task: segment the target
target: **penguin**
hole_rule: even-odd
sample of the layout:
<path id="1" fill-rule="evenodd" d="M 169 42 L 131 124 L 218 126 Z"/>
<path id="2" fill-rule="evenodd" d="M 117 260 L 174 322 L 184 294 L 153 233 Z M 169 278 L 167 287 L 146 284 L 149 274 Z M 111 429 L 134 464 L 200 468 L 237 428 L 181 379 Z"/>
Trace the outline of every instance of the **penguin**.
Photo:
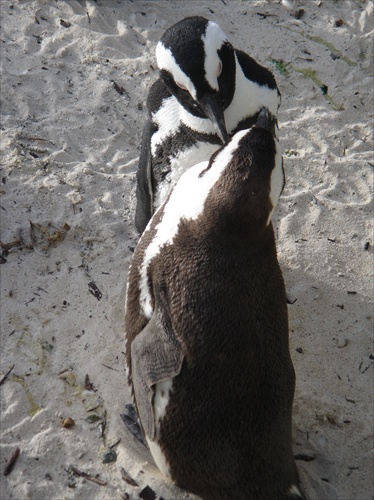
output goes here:
<path id="1" fill-rule="evenodd" d="M 220 27 L 214 22 L 198 16 L 186 18 L 167 29 L 156 47 L 156 57 L 159 70 L 159 77 L 150 89 L 147 101 L 148 117 L 141 140 L 141 148 L 136 177 L 135 229 L 141 234 L 155 210 L 162 202 L 171 188 L 185 170 L 200 162 L 209 160 L 210 156 L 232 135 L 255 124 L 261 107 L 266 107 L 269 111 L 273 128 L 277 127 L 277 114 L 280 103 L 280 93 L 272 73 L 244 52 L 233 47 Z"/>
<path id="2" fill-rule="evenodd" d="M 153 216 L 138 242 L 128 273 L 125 312 L 125 349 L 128 379 L 143 434 L 156 464 L 163 474 L 180 487 L 197 495 L 204 500 L 269 500 L 304 499 L 292 451 L 291 421 L 295 382 L 295 374 L 289 351 L 287 307 L 284 282 L 278 261 L 271 217 L 284 186 L 284 174 L 278 142 L 274 136 L 271 114 L 263 108 L 255 125 L 236 133 L 206 161 L 190 168 L 181 176 Z"/>

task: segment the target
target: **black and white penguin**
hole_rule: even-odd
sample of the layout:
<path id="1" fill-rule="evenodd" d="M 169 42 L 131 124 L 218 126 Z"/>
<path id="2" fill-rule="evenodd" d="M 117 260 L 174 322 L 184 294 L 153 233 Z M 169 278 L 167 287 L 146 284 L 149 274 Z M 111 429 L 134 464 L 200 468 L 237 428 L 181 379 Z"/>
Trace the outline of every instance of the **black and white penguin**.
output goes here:
<path id="1" fill-rule="evenodd" d="M 138 242 L 129 271 L 125 313 L 126 359 L 129 381 L 143 433 L 156 463 L 162 472 L 179 486 L 196 494 L 205 500 L 270 500 L 303 499 L 291 445 L 291 423 L 295 376 L 289 351 L 287 307 L 284 283 L 277 257 L 271 217 L 284 184 L 282 157 L 265 109 L 261 110 L 257 125 L 237 133 L 207 161 L 192 167 L 184 173 L 155 214 Z"/>
<path id="2" fill-rule="evenodd" d="M 156 49 L 156 57 L 161 76 L 151 87 L 147 102 L 149 116 L 143 132 L 140 157 L 137 173 L 137 203 L 135 217 L 135 227 L 141 234 L 155 209 L 159 206 L 172 186 L 186 169 L 202 161 L 206 161 L 227 140 L 228 136 L 254 125 L 261 107 L 269 109 L 275 129 L 278 108 L 280 104 L 280 94 L 273 75 L 243 51 L 233 48 L 226 36 L 217 24 L 202 17 L 188 17 L 170 27 L 163 35 Z"/>

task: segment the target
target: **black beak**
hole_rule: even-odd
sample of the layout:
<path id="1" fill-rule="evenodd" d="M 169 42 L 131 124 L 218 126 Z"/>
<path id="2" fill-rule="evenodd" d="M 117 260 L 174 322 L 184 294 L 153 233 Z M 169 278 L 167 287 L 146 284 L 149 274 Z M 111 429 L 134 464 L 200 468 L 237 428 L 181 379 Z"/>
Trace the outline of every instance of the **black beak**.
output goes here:
<path id="1" fill-rule="evenodd" d="M 257 122 L 256 120 L 256 125 L 262 128 L 268 129 L 268 121 L 269 117 L 268 114 L 268 110 L 264 107 L 262 107 L 258 115 Z"/>
<path id="2" fill-rule="evenodd" d="M 212 94 L 205 94 L 199 101 L 200 106 L 205 114 L 212 122 L 216 131 L 222 142 L 224 145 L 227 141 L 228 137 L 224 116 L 223 108 L 216 95 Z"/>
<path id="3" fill-rule="evenodd" d="M 267 108 L 263 107 L 262 107 L 259 112 L 256 123 L 257 126 L 266 129 L 272 133 L 274 135 L 276 135 L 276 127 L 277 123 L 276 120 L 273 115 L 271 115 Z"/>

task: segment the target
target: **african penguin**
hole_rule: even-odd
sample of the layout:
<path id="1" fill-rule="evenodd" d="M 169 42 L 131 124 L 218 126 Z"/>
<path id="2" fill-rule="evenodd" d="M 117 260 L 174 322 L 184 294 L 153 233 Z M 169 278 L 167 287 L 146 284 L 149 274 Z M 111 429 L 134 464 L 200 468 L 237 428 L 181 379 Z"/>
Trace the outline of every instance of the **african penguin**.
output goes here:
<path id="1" fill-rule="evenodd" d="M 246 53 L 233 47 L 217 24 L 202 17 L 195 16 L 186 18 L 167 29 L 156 47 L 156 58 L 160 73 L 159 79 L 151 87 L 147 101 L 149 116 L 143 132 L 137 175 L 135 225 L 137 232 L 142 233 L 154 211 L 164 199 L 170 188 L 186 169 L 202 161 L 206 161 L 231 135 L 254 124 L 262 106 L 269 110 L 273 127 L 277 127 L 276 118 L 280 100 L 280 94 L 272 73 L 260 65 Z"/>
<path id="2" fill-rule="evenodd" d="M 238 132 L 208 160 L 190 168 L 182 175 L 152 218 L 137 244 L 129 271 L 126 298 L 125 326 L 128 379 L 144 436 L 158 468 L 177 485 L 198 495 L 205 500 L 271 500 L 304 499 L 292 451 L 291 424 L 295 377 L 289 351 L 287 306 L 284 282 L 278 262 L 271 217 L 284 185 L 282 158 L 268 113 L 264 108 L 259 115 L 258 124 Z"/>

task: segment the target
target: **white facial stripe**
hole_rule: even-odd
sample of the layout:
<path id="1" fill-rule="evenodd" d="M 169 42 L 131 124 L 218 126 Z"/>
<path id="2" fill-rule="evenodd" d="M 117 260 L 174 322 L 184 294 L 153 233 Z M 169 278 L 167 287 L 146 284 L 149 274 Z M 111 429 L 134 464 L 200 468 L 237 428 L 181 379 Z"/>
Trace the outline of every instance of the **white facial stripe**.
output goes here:
<path id="1" fill-rule="evenodd" d="M 271 89 L 266 86 L 261 86 L 247 79 L 244 74 L 236 57 L 236 87 L 233 100 L 230 105 L 224 113 L 226 126 L 229 133 L 236 127 L 239 121 L 237 117 L 253 116 L 263 107 L 267 108 L 272 115 L 277 116 L 279 101 L 279 97 L 276 89 Z"/>
<path id="2" fill-rule="evenodd" d="M 205 77 L 212 89 L 219 91 L 218 78 L 218 71 L 220 63 L 220 59 L 218 55 L 218 51 L 227 40 L 227 37 L 217 24 L 209 20 L 205 34 L 202 38 L 204 44 L 205 54 Z"/>
<path id="3" fill-rule="evenodd" d="M 163 216 L 156 229 L 156 233 L 153 239 L 145 251 L 143 262 L 140 271 L 140 305 L 146 318 L 150 319 L 153 312 L 151 297 L 151 292 L 148 285 L 148 268 L 151 262 L 159 253 L 162 246 L 166 244 L 171 244 L 177 232 L 181 219 L 194 220 L 202 213 L 206 199 L 210 191 L 219 178 L 222 172 L 231 160 L 240 140 L 248 131 L 247 129 L 237 133 L 224 149 L 219 153 L 210 169 L 206 171 L 202 177 L 198 175 L 206 169 L 209 163 L 208 161 L 200 163 L 192 167 L 184 173 L 175 186 L 170 195 L 170 198 L 161 205 L 160 210 L 164 207 L 165 210 Z M 150 223 L 143 234 L 149 231 Z"/>
<path id="4" fill-rule="evenodd" d="M 186 125 L 191 128 L 195 131 L 208 134 L 216 134 L 216 130 L 211 120 L 207 118 L 203 118 L 197 117 L 189 113 L 185 108 L 181 107 L 181 121 Z"/>
<path id="5" fill-rule="evenodd" d="M 169 136 L 174 135 L 180 126 L 180 121 L 181 107 L 176 98 L 172 96 L 163 101 L 162 105 L 152 117 L 154 122 L 158 125 L 158 130 L 152 135 L 151 142 L 151 149 L 152 155 L 155 155 L 157 146 L 165 140 Z"/>
<path id="6" fill-rule="evenodd" d="M 156 57 L 158 66 L 160 70 L 163 69 L 169 71 L 172 75 L 175 81 L 179 83 L 188 90 L 192 97 L 196 100 L 196 90 L 190 78 L 185 74 L 177 63 L 170 49 L 165 47 L 161 41 L 157 44 L 156 51 Z"/>
<path id="7" fill-rule="evenodd" d="M 277 204 L 279 198 L 283 188 L 284 180 L 282 165 L 282 155 L 280 150 L 278 141 L 275 139 L 276 149 L 275 162 L 275 166 L 272 172 L 270 182 L 270 200 L 273 207 L 269 215 L 267 223 L 268 225 L 270 221 Z"/>

